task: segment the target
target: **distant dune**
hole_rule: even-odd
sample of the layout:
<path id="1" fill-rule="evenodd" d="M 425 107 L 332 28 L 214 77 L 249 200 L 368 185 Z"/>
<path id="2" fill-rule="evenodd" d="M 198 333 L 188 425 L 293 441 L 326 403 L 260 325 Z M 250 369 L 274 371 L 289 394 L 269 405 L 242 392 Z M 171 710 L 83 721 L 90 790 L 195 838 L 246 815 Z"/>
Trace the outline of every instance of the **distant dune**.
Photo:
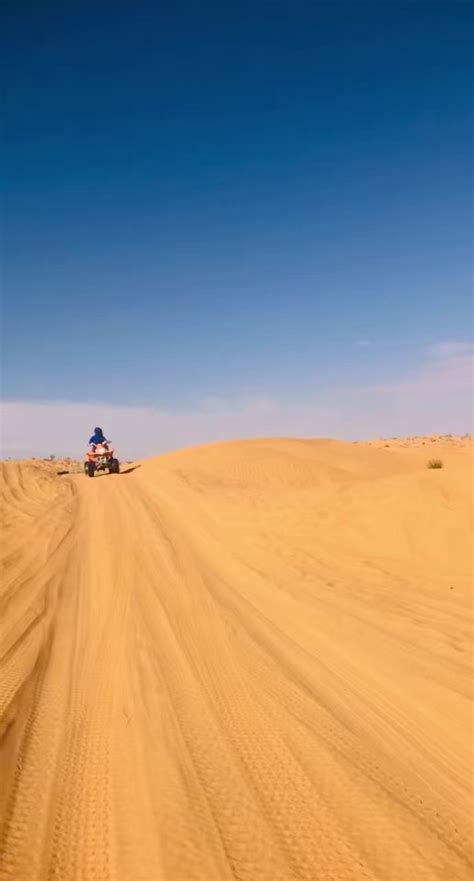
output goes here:
<path id="1" fill-rule="evenodd" d="M 201 881 L 318 881 L 465 881 L 472 876 L 471 821 L 472 727 L 471 636 L 472 522 L 472 439 L 435 436 L 350 443 L 327 440 L 266 439 L 213 444 L 137 462 L 123 473 L 87 479 L 62 461 L 1 462 L 3 505 L 0 676 L 0 820 L 2 825 L 0 879 L 7 881 Z M 443 467 L 427 468 L 431 458 Z"/>
<path id="2" fill-rule="evenodd" d="M 471 435 L 437 435 L 387 438 L 365 442 L 370 446 L 379 447 L 401 449 L 411 449 L 424 447 L 449 451 L 455 449 L 472 449 L 473 439 Z"/>

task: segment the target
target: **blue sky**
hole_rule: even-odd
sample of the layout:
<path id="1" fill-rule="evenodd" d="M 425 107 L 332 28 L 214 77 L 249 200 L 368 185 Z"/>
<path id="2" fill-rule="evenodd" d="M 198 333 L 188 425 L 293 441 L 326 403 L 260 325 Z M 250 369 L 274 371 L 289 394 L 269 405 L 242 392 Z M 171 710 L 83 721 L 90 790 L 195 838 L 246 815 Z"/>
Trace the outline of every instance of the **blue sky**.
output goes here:
<path id="1" fill-rule="evenodd" d="M 84 421 L 84 438 L 95 421 L 111 420 L 131 455 L 232 434 L 337 434 L 343 436 L 469 429 L 471 306 L 471 4 L 462 2 L 380 2 L 188 4 L 167 9 L 151 3 L 80 4 L 75 11 L 61 3 L 32 4 L 7 1 L 2 65 L 10 83 L 5 112 L 4 301 L 2 331 L 2 395 L 5 405 L 5 454 L 49 451 L 49 432 L 77 412 Z M 412 405 L 393 407 L 376 410 L 377 394 L 389 400 L 408 384 L 414 395 Z M 132 418 L 154 435 L 139 450 L 128 426 Z M 67 453 L 83 442 L 63 433 L 56 443 Z"/>

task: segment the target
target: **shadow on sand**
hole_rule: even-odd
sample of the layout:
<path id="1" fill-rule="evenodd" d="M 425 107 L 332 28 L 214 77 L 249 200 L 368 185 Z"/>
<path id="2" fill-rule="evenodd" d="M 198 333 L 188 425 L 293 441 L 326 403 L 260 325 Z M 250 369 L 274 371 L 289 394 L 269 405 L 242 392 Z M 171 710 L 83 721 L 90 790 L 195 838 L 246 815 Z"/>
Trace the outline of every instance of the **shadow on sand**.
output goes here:
<path id="1" fill-rule="evenodd" d="M 120 473 L 122 475 L 128 474 L 141 467 L 141 465 L 137 464 L 138 465 L 133 465 L 129 467 L 125 468 L 121 468 Z"/>

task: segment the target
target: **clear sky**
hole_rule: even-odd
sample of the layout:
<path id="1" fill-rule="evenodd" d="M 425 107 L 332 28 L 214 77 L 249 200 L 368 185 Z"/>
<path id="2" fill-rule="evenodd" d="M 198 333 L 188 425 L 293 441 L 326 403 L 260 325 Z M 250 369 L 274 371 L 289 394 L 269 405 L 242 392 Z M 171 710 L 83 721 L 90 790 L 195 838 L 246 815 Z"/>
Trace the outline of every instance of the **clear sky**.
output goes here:
<path id="1" fill-rule="evenodd" d="M 38 3 L 7 0 L 2 4 L 3 26 L 2 68 L 9 85 L 5 99 L 3 165 L 6 171 L 3 247 L 2 396 L 4 400 L 4 455 L 79 451 L 97 421 L 131 456 L 224 436 L 267 434 L 363 436 L 397 433 L 470 430 L 469 384 L 472 373 L 471 136 L 472 4 L 455 0 L 378 0 L 374 2 L 265 2 L 160 4 L 152 2 Z"/>

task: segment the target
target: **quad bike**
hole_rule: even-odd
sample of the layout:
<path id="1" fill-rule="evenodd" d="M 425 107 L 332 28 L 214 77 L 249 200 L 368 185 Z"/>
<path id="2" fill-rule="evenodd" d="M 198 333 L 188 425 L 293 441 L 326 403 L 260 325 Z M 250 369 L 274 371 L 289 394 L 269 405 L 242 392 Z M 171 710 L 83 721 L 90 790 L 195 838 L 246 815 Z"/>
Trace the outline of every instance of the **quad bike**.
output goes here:
<path id="1" fill-rule="evenodd" d="M 118 459 L 114 457 L 114 449 L 107 444 L 97 444 L 94 450 L 90 450 L 86 452 L 84 466 L 84 471 L 86 476 L 93 477 L 96 471 L 104 471 L 108 470 L 109 473 L 119 473 L 120 468 Z"/>

